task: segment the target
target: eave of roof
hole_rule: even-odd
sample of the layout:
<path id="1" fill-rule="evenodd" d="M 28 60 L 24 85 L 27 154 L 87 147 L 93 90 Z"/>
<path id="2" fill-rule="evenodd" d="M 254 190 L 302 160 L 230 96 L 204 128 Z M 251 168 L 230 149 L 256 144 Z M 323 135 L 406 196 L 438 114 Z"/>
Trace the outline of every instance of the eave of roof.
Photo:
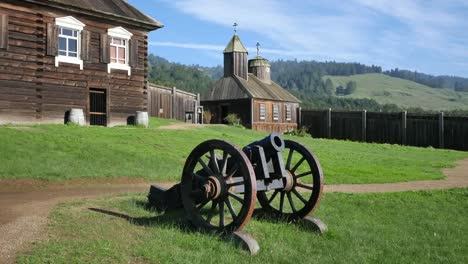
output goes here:
<path id="1" fill-rule="evenodd" d="M 252 74 L 249 74 L 249 81 L 236 76 L 222 78 L 216 82 L 213 88 L 206 93 L 202 95 L 202 101 L 220 101 L 227 100 L 244 99 L 244 96 L 238 97 L 233 95 L 238 95 L 242 94 L 233 89 L 237 89 L 250 98 L 285 102 L 300 103 L 298 99 L 286 90 L 274 82 L 266 83 L 262 81 Z"/>
<path id="2" fill-rule="evenodd" d="M 251 94 L 253 99 L 261 99 L 290 102 L 299 103 L 302 102 L 294 96 L 289 92 L 276 83 L 272 81 L 269 83 L 264 82 L 258 78 L 253 74 L 249 73 L 248 76 L 248 80 L 243 79 L 237 76 L 234 77 L 243 85 L 245 90 L 248 90 L 249 94 Z"/>
<path id="3" fill-rule="evenodd" d="M 133 12 L 137 12 L 142 15 L 139 18 L 107 12 L 100 10 L 92 9 L 77 5 L 71 4 L 68 2 L 64 3 L 59 0 L 48 0 L 44 1 L 38 0 L 23 0 L 22 3 L 29 3 L 44 6 L 55 8 L 65 11 L 70 11 L 90 16 L 101 19 L 104 19 L 115 23 L 116 19 L 121 24 L 140 27 L 149 31 L 155 30 L 164 27 L 164 25 L 152 18 L 144 14 L 140 11 L 125 1 L 117 0 L 119 1 Z M 8 0 L 6 1 L 14 4 L 18 4 L 18 1 Z"/>

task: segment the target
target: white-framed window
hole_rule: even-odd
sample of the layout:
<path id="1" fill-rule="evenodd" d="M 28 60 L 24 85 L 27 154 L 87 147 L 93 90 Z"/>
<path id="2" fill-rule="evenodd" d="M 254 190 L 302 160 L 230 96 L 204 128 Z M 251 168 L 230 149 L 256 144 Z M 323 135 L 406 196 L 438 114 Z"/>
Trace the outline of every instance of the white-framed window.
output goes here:
<path id="1" fill-rule="evenodd" d="M 133 34 L 125 29 L 121 27 L 114 28 L 108 29 L 108 34 L 110 37 L 110 62 L 108 65 L 108 73 L 110 73 L 111 69 L 115 69 L 124 70 L 128 71 L 128 75 L 131 75 L 131 68 L 129 65 L 129 42 Z"/>
<path id="2" fill-rule="evenodd" d="M 286 114 L 286 119 L 287 121 L 291 121 L 292 116 L 291 111 L 291 105 L 287 105 L 285 106 Z"/>
<path id="3" fill-rule="evenodd" d="M 275 121 L 279 120 L 279 106 L 276 104 L 274 104 L 273 107 L 273 120 L 277 120 Z"/>
<path id="4" fill-rule="evenodd" d="M 110 59 L 111 63 L 119 64 L 128 65 L 128 40 L 120 38 L 113 37 L 111 38 L 110 47 Z"/>
<path id="5" fill-rule="evenodd" d="M 58 44 L 59 42 L 58 51 L 59 56 L 61 56 L 73 58 L 78 58 L 79 52 L 78 48 L 79 40 L 78 36 L 80 31 L 76 30 L 70 29 L 63 27 L 59 27 Z"/>
<path id="6" fill-rule="evenodd" d="M 80 65 L 80 69 L 83 70 L 83 61 L 81 58 L 81 32 L 86 25 L 81 22 L 75 18 L 71 16 L 66 16 L 68 17 L 56 18 L 55 23 L 58 29 L 58 54 L 55 59 L 55 66 L 58 67 L 60 62 L 76 64 Z"/>
<path id="7" fill-rule="evenodd" d="M 259 108 L 259 116 L 260 120 L 265 120 L 266 118 L 266 107 L 264 103 L 260 103 Z"/>

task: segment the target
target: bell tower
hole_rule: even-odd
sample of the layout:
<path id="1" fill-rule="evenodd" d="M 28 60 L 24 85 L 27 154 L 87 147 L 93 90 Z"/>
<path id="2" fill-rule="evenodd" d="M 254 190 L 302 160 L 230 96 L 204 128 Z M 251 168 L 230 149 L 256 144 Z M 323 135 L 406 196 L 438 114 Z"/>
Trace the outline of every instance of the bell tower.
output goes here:
<path id="1" fill-rule="evenodd" d="M 235 75 L 246 80 L 248 79 L 248 63 L 247 56 L 248 58 L 248 53 L 245 47 L 237 34 L 237 28 L 238 24 L 234 22 L 235 31 L 234 29 L 235 34 L 227 45 L 224 51 L 224 77 L 229 77 Z"/>

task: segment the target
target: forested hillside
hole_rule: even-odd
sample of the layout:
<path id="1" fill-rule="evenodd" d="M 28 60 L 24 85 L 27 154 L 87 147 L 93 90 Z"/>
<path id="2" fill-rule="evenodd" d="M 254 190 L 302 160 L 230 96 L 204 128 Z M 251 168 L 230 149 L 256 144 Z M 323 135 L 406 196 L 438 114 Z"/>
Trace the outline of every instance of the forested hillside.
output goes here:
<path id="1" fill-rule="evenodd" d="M 468 79 L 457 77 L 442 76 L 438 77 L 396 69 L 388 72 L 383 72 L 381 67 L 373 65 L 369 66 L 357 63 L 319 62 L 314 61 L 281 60 L 270 62 L 272 79 L 283 87 L 287 89 L 302 101 L 302 106 L 321 109 L 326 108 L 332 108 L 342 110 L 397 111 L 409 110 L 414 112 L 429 110 L 437 111 L 444 109 L 467 109 L 468 105 L 465 106 L 465 98 L 468 94 L 454 91 L 465 91 L 465 80 L 468 86 Z M 149 80 L 155 83 L 196 93 L 205 93 L 223 74 L 223 66 L 205 67 L 197 65 L 184 65 L 170 62 L 163 58 L 153 55 L 149 55 Z M 396 78 L 361 78 L 361 77 L 369 74 L 388 75 Z M 401 89 L 406 91 L 401 92 L 412 96 L 401 97 L 410 103 L 404 103 L 397 95 Z M 429 99 L 432 95 L 437 104 L 432 104 Z M 423 85 L 418 86 L 415 81 L 419 83 L 428 82 L 427 86 Z M 441 87 L 453 90 L 452 92 L 445 91 Z M 398 78 L 411 80 L 400 82 Z M 420 97 L 421 93 L 425 94 L 423 101 Z M 350 78 L 333 78 L 342 76 Z M 438 89 L 429 88 L 434 86 Z M 441 86 L 436 86 L 438 82 Z M 420 91 L 422 86 L 424 91 Z"/>
<path id="2" fill-rule="evenodd" d="M 203 93 L 214 84 L 214 79 L 207 75 L 206 71 L 201 68 L 203 67 L 195 66 L 189 66 L 170 62 L 163 58 L 150 54 L 148 58 L 149 64 L 149 81 L 161 85 L 171 87 L 176 87 L 179 89 L 195 93 Z"/>

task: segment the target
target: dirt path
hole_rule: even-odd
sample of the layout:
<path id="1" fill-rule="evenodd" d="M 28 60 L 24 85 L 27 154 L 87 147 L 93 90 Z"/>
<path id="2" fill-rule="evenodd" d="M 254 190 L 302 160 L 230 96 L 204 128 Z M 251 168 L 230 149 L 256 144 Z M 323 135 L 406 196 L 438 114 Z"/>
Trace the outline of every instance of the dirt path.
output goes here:
<path id="1" fill-rule="evenodd" d="M 129 192 L 139 192 L 148 191 L 150 183 L 145 183 L 141 180 L 128 180 L 128 184 L 123 184 L 124 180 L 120 179 L 104 183 L 103 179 L 97 181 L 100 186 L 88 186 L 92 182 L 82 181 L 74 181 L 63 184 L 44 184 L 43 182 L 29 181 L 0 181 L 0 263 L 13 263 L 15 259 L 15 253 L 27 249 L 34 242 L 44 238 L 44 231 L 47 225 L 47 218 L 52 208 L 56 205 L 61 202 L 79 199 L 95 198 L 97 197 Z M 168 186 L 173 184 L 165 182 L 161 185 Z"/>
<path id="2" fill-rule="evenodd" d="M 468 158 L 457 162 L 457 166 L 454 168 L 444 169 L 443 173 L 448 177 L 443 180 L 428 180 L 381 184 L 352 184 L 330 185 L 325 185 L 325 192 L 339 192 L 358 193 L 381 192 L 417 191 L 418 190 L 431 190 L 444 189 L 468 187 Z"/>
<path id="3" fill-rule="evenodd" d="M 45 237 L 44 231 L 47 225 L 47 217 L 54 206 L 61 202 L 79 199 L 86 199 L 128 192 L 141 192 L 148 191 L 150 183 L 144 180 L 126 178 L 113 180 L 75 180 L 59 183 L 45 183 L 40 181 L 20 180 L 0 180 L 0 263 L 14 263 L 16 252 L 26 249 L 33 243 Z M 387 184 L 339 185 L 325 185 L 325 192 L 348 192 L 352 193 L 375 192 L 386 192 L 422 190 L 445 189 L 459 187 L 468 187 L 468 158 L 458 162 L 457 168 L 445 169 L 444 173 L 448 178 L 437 181 L 417 181 Z M 169 188 L 173 183 L 168 182 L 157 183 Z"/>

